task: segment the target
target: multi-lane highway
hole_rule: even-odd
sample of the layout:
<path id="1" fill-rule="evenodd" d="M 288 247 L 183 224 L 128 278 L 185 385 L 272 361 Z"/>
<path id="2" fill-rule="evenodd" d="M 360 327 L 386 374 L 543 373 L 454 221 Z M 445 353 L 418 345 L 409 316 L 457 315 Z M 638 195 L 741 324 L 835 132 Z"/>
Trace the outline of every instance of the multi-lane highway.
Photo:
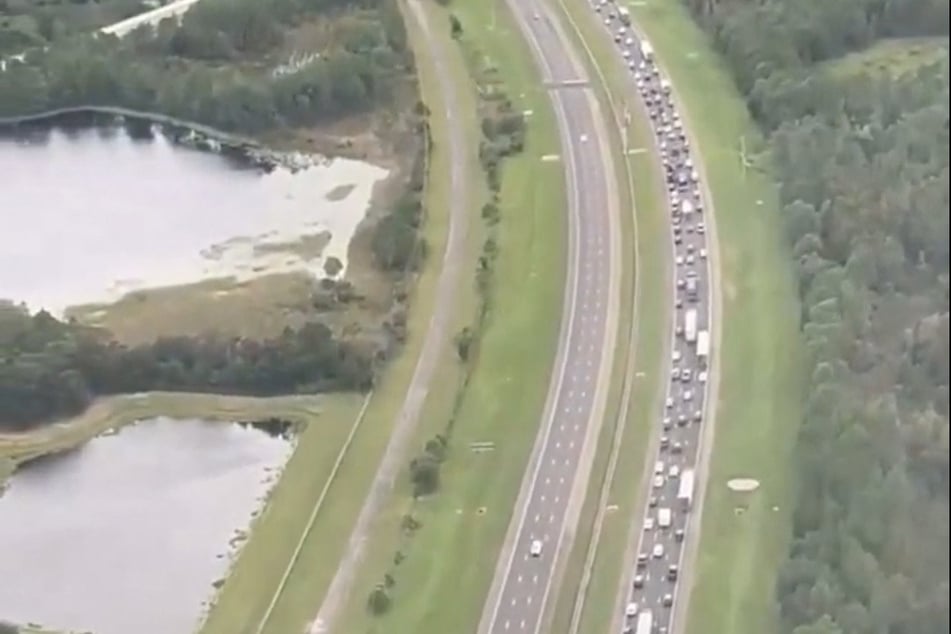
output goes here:
<path id="1" fill-rule="evenodd" d="M 543 626 L 545 607 L 558 575 L 558 556 L 567 551 L 580 508 L 597 433 L 603 416 L 616 335 L 620 269 L 619 216 L 615 179 L 605 121 L 587 82 L 586 72 L 572 52 L 569 40 L 544 0 L 509 0 L 512 11 L 537 61 L 550 94 L 558 124 L 568 192 L 569 232 L 568 274 L 560 340 L 542 423 L 485 609 L 479 631 L 488 634 L 536 634 Z"/>
<path id="2" fill-rule="evenodd" d="M 662 76 L 649 43 L 634 32 L 627 12 L 609 0 L 588 0 L 609 33 L 631 75 L 651 125 L 658 154 L 663 165 L 675 265 L 673 297 L 674 324 L 670 358 L 666 363 L 667 385 L 663 411 L 657 413 L 656 422 L 660 436 L 656 455 L 651 457 L 649 491 L 640 521 L 631 529 L 632 557 L 624 574 L 614 623 L 617 631 L 639 634 L 664 634 L 671 631 L 684 560 L 684 544 L 697 521 L 693 512 L 702 471 L 698 466 L 703 425 L 707 424 L 712 292 L 707 217 L 699 169 L 689 145 L 685 123 L 676 109 L 669 80 Z"/>

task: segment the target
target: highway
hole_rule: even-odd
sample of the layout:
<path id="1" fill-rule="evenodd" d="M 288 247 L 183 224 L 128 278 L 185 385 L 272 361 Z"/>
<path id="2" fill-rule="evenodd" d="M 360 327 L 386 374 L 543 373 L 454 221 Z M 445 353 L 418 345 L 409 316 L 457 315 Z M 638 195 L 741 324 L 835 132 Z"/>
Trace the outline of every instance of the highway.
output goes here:
<path id="1" fill-rule="evenodd" d="M 712 323 L 711 247 L 701 170 L 689 145 L 686 125 L 675 105 L 670 82 L 659 70 L 650 44 L 638 35 L 611 0 L 587 0 L 613 39 L 641 99 L 641 109 L 650 120 L 656 148 L 663 164 L 675 264 L 671 355 L 666 364 L 666 396 L 662 411 L 657 413 L 657 454 L 650 457 L 651 470 L 646 503 L 631 530 L 630 556 L 622 580 L 612 631 L 637 634 L 665 634 L 674 631 L 674 617 L 683 574 L 685 547 L 699 521 L 699 491 L 703 476 L 701 442 L 713 408 L 708 406 L 711 365 L 710 350 Z M 692 482 L 682 487 L 684 479 Z"/>
<path id="2" fill-rule="evenodd" d="M 586 72 L 571 51 L 571 43 L 544 1 L 509 0 L 510 6 L 542 72 L 556 114 L 568 195 L 569 237 L 567 281 L 560 339 L 542 422 L 485 607 L 479 629 L 483 634 L 535 634 L 542 629 L 546 604 L 557 583 L 559 557 L 568 551 L 590 470 L 597 432 L 603 418 L 616 338 L 620 283 L 620 223 L 615 178 L 605 122 L 589 86 Z"/>

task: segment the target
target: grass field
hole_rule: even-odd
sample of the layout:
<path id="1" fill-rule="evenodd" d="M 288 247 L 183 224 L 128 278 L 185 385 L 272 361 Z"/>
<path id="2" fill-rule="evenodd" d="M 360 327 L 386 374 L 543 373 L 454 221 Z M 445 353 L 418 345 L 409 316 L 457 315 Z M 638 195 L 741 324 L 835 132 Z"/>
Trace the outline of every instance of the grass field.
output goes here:
<path id="1" fill-rule="evenodd" d="M 670 75 L 702 157 L 716 209 L 723 298 L 720 389 L 713 456 L 707 484 L 702 533 L 689 614 L 688 633 L 729 632 L 737 634 L 767 634 L 776 628 L 774 590 L 776 567 L 786 555 L 793 498 L 791 460 L 800 414 L 798 311 L 787 250 L 783 244 L 774 183 L 769 176 L 745 168 L 737 155 L 743 137 L 747 146 L 761 142 L 739 94 L 709 42 L 677 0 L 654 0 L 629 4 L 634 19 L 651 40 L 660 61 Z M 762 484 L 756 492 L 740 497 L 726 489 L 726 480 L 740 475 L 758 479 Z"/>
<path id="2" fill-rule="evenodd" d="M 938 61 L 943 57 L 947 59 L 949 52 L 949 38 L 943 38 L 899 38 L 882 40 L 866 49 L 829 62 L 825 65 L 834 76 L 845 77 L 861 73 L 877 74 L 895 77 L 914 71 L 921 67 Z"/>
<path id="3" fill-rule="evenodd" d="M 654 155 L 640 150 L 651 147 L 651 132 L 645 117 L 641 117 L 630 93 L 627 70 L 619 63 L 614 47 L 594 20 L 585 4 L 568 0 L 563 5 L 590 49 L 601 72 L 592 69 L 592 80 L 599 82 L 603 78 L 617 108 L 629 106 L 633 117 L 628 133 L 628 146 L 638 153 L 626 157 L 634 184 L 632 214 L 636 214 L 636 230 L 629 239 L 637 241 L 640 270 L 635 280 L 639 294 L 638 320 L 634 351 L 633 384 L 619 452 L 619 458 L 605 504 L 612 510 L 606 511 L 597 544 L 596 556 L 587 588 L 579 588 L 586 551 L 594 535 L 591 524 L 598 509 L 602 480 L 592 477 L 582 515 L 591 521 L 581 526 L 568 565 L 568 572 L 555 609 L 552 631 L 560 634 L 569 630 L 577 593 L 582 590 L 587 596 L 579 625 L 578 632 L 607 632 L 610 624 L 628 535 L 628 522 L 637 500 L 651 426 L 660 404 L 663 356 L 669 336 L 669 310 L 665 300 L 670 290 L 665 285 L 670 283 L 669 238 L 662 178 Z M 610 448 L 610 437 L 599 442 L 599 465 L 603 474 Z M 626 177 L 621 190 L 628 189 Z M 607 102 L 607 92 L 600 98 Z M 622 151 L 618 142 L 615 152 Z"/>
<path id="4" fill-rule="evenodd" d="M 427 214 L 424 232 L 431 259 L 418 278 L 411 305 L 408 326 L 409 338 L 400 354 L 387 368 L 369 404 L 362 424 L 323 504 L 328 512 L 320 513 L 303 541 L 299 557 L 262 630 L 262 634 L 282 634 L 301 631 L 314 616 L 330 583 L 375 473 L 410 381 L 433 308 L 433 298 L 439 271 L 439 255 L 443 250 L 448 230 L 449 179 L 448 174 L 448 148 L 440 139 L 448 138 L 441 97 L 430 64 L 424 59 L 418 59 L 422 97 L 434 114 L 429 118 L 434 141 L 426 197 Z M 224 588 L 217 606 L 203 628 L 200 634 L 254 634 L 272 599 L 277 578 L 266 584 L 255 583 L 260 569 L 267 563 L 248 560 L 247 565 L 241 560 Z M 443 400 L 452 395 L 459 380 L 458 363 L 442 364 L 430 392 Z M 303 524 L 289 524 L 282 534 L 283 541 L 298 542 Z M 309 503 L 297 509 L 298 519 L 306 519 L 317 496 L 312 496 Z M 281 559 L 282 571 L 289 561 L 289 555 Z"/>
<path id="5" fill-rule="evenodd" d="M 338 625 L 338 630 L 358 634 L 366 632 L 467 632 L 477 623 L 537 427 L 545 396 L 557 332 L 563 281 L 564 207 L 561 163 L 541 161 L 542 155 L 559 154 L 554 119 L 529 54 L 502 3 L 457 0 L 450 9 L 461 21 L 467 44 L 486 54 L 519 110 L 531 110 L 526 151 L 504 163 L 497 271 L 492 310 L 484 329 L 473 374 L 456 417 L 449 459 L 443 466 L 440 493 L 419 503 L 412 512 L 423 524 L 404 553 L 406 558 L 395 571 L 391 610 L 381 618 L 370 617 L 365 610 L 367 593 L 391 566 L 394 549 L 402 543 L 397 535 L 400 515 L 408 510 L 406 482 L 390 510 L 389 526 L 373 539 L 360 581 Z M 452 56 L 461 89 L 473 92 L 475 87 L 465 79 L 466 68 L 455 49 Z M 430 4 L 431 24 L 448 32 L 448 12 Z M 446 420 L 429 420 L 419 431 L 419 445 Z M 469 449 L 471 442 L 495 442 L 494 451 L 476 453 Z"/>

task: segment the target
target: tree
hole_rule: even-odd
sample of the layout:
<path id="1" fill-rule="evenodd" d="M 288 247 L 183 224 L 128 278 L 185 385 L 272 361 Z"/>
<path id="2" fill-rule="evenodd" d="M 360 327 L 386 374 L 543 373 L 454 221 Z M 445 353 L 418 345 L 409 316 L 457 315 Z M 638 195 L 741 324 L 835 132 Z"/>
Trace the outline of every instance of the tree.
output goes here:
<path id="1" fill-rule="evenodd" d="M 449 18 L 451 35 L 455 40 L 462 36 L 463 32 L 462 25 L 460 21 L 454 14 L 450 14 Z"/>
<path id="2" fill-rule="evenodd" d="M 387 612 L 391 604 L 391 599 L 384 585 L 379 583 L 370 593 L 368 598 L 367 605 L 368 611 L 375 616 L 379 616 Z"/>

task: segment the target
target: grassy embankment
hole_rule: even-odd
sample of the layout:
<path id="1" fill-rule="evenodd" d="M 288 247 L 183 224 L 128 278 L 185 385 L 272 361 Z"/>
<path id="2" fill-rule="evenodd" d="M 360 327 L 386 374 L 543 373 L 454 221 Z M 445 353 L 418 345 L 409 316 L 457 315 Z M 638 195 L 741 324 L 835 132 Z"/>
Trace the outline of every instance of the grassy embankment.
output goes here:
<path id="1" fill-rule="evenodd" d="M 400 483 L 367 548 L 367 558 L 337 627 L 346 632 L 466 632 L 477 622 L 542 411 L 556 339 L 563 286 L 565 230 L 561 163 L 541 158 L 559 153 L 553 116 L 528 50 L 501 3 L 458 0 L 449 8 L 460 21 L 464 32 L 460 44 L 447 47 L 460 93 L 474 101 L 474 87 L 467 78 L 474 69 L 460 53 L 479 53 L 483 61 L 476 80 L 500 83 L 519 111 L 529 111 L 526 150 L 504 160 L 497 231 L 498 249 L 489 313 L 483 327 L 469 382 L 455 413 L 448 460 L 442 465 L 439 492 L 413 505 L 407 480 Z M 388 570 L 393 576 L 390 611 L 380 617 L 371 617 L 366 610 L 367 594 Z M 417 447 L 446 428 L 447 418 L 426 417 L 417 434 Z M 432 26 L 447 38 L 449 12 L 433 4 L 424 3 Z M 400 532 L 400 518 L 410 510 L 422 525 L 409 540 Z M 476 452 L 469 447 L 478 442 L 495 443 L 492 451 Z M 397 567 L 391 563 L 398 548 L 405 558 Z M 478 134 L 478 124 L 473 120 L 471 132 Z"/>
<path id="2" fill-rule="evenodd" d="M 786 555 L 793 499 L 792 455 L 800 416 L 801 388 L 797 301 L 780 219 L 775 184 L 764 166 L 748 166 L 740 157 L 740 148 L 762 146 L 762 140 L 729 74 L 708 40 L 678 0 L 653 0 L 647 3 L 629 3 L 634 19 L 650 39 L 664 68 L 670 75 L 701 156 L 716 211 L 722 300 L 722 339 L 720 349 L 720 389 L 716 415 L 716 435 L 707 483 L 701 538 L 687 625 L 688 633 L 729 632 L 740 634 L 767 634 L 776 628 L 774 589 L 776 568 Z M 727 480 L 741 476 L 755 478 L 762 484 L 753 494 L 735 494 L 726 487 Z"/>
<path id="3" fill-rule="evenodd" d="M 410 382 L 434 306 L 433 301 L 439 266 L 448 231 L 449 173 L 448 131 L 443 104 L 431 62 L 417 50 L 417 64 L 422 96 L 431 111 L 430 122 L 433 141 L 426 195 L 427 218 L 423 229 L 429 256 L 415 286 L 408 323 L 409 336 L 404 348 L 384 373 L 366 411 L 363 422 L 323 502 L 326 512 L 320 512 L 304 537 L 299 555 L 264 625 L 262 633 L 271 634 L 302 630 L 312 618 L 331 581 L 371 482 Z M 280 552 L 272 554 L 280 565 L 271 570 L 264 561 L 240 561 L 227 582 L 201 632 L 207 634 L 253 633 L 264 616 L 290 560 L 292 552 L 305 529 L 305 524 L 318 496 L 314 494 L 297 509 L 297 520 L 282 530 Z M 450 411 L 454 392 L 461 378 L 461 368 L 447 350 L 427 400 L 426 416 Z M 420 42 L 412 21 L 407 20 L 412 42 Z M 472 300 L 463 298 L 456 310 L 461 313 Z"/>
<path id="4" fill-rule="evenodd" d="M 568 632 L 591 541 L 597 538 L 597 549 L 586 593 L 593 600 L 586 602 L 579 632 L 606 632 L 613 614 L 614 600 L 628 535 L 628 520 L 632 515 L 641 483 L 647 446 L 662 397 L 663 355 L 669 346 L 670 327 L 669 318 L 670 252 L 667 213 L 662 176 L 652 144 L 652 131 L 629 87 L 629 77 L 612 44 L 591 16 L 588 4 L 569 1 L 555 4 L 561 11 L 566 31 L 577 43 L 579 54 L 588 66 L 593 85 L 606 113 L 612 103 L 621 113 L 627 106 L 632 116 L 627 132 L 627 166 L 631 179 L 629 184 L 626 171 L 620 170 L 619 190 L 623 195 L 626 225 L 631 228 L 626 244 L 636 243 L 637 253 L 628 253 L 629 266 L 639 266 L 633 283 L 624 283 L 624 307 L 631 303 L 636 283 L 638 304 L 629 405 L 621 424 L 623 428 L 619 447 L 614 447 L 614 425 L 606 425 L 599 441 L 598 453 L 574 547 L 568 559 L 565 580 L 555 605 L 551 632 Z M 595 537 L 595 519 L 601 499 L 611 450 L 619 452 L 605 503 L 607 508 L 599 536 Z M 617 134 L 612 134 L 613 150 L 619 157 L 624 149 Z M 629 321 L 622 320 L 622 333 L 626 338 Z M 622 372 L 615 372 L 615 382 L 622 378 Z"/>

